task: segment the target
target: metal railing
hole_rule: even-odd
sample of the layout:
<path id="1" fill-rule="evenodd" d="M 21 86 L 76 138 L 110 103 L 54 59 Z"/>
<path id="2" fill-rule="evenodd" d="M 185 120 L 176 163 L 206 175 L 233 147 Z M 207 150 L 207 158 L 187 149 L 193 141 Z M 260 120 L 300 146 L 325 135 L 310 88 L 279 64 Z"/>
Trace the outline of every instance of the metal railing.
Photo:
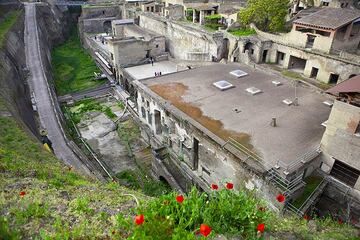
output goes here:
<path id="1" fill-rule="evenodd" d="M 306 184 L 302 179 L 302 175 L 297 176 L 297 177 L 290 181 L 281 176 L 276 169 L 272 168 L 268 171 L 268 180 L 278 187 L 282 190 L 284 195 L 287 196 L 289 196 L 298 189 Z"/>
<path id="2" fill-rule="evenodd" d="M 288 164 L 285 164 L 279 161 L 277 163 L 275 167 L 276 168 L 280 168 L 284 169 L 284 174 L 288 174 L 295 170 L 296 170 L 301 166 L 306 163 L 309 162 L 315 158 L 321 153 L 320 146 L 317 146 L 317 147 L 309 151 L 297 158 L 293 161 Z"/>
<path id="3" fill-rule="evenodd" d="M 246 147 L 234 139 L 230 137 L 229 136 L 229 140 L 223 145 L 223 147 L 227 144 L 229 144 L 235 148 L 236 149 L 243 153 L 249 158 L 251 158 L 257 161 L 263 161 L 262 157 L 261 157 L 256 153 L 250 150 Z"/>
<path id="4" fill-rule="evenodd" d="M 324 178 L 317 186 L 314 190 L 307 198 L 302 204 L 299 208 L 296 207 L 290 203 L 287 203 L 286 207 L 288 209 L 301 217 L 304 215 L 308 208 L 307 205 L 309 205 L 309 208 L 314 202 L 314 201 L 313 197 L 317 194 L 318 194 L 324 189 L 327 184 L 328 183 L 327 178 Z M 309 204 L 310 201 L 310 206 Z"/>

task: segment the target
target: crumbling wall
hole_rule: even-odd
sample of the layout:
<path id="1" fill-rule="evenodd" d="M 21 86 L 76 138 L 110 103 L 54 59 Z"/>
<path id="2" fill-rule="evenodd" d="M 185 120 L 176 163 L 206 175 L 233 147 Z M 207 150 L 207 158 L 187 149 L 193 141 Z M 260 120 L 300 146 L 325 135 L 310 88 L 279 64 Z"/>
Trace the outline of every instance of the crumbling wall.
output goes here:
<path id="1" fill-rule="evenodd" d="M 274 201 L 277 191 L 273 186 L 268 184 L 263 177 L 263 173 L 259 170 L 251 160 L 240 159 L 229 152 L 223 147 L 225 143 L 222 139 L 213 140 L 217 138 L 212 132 L 200 127 L 201 125 L 185 115 L 185 114 L 171 106 L 151 92 L 146 90 L 144 86 L 139 82 L 135 80 L 135 84 L 137 91 L 137 105 L 139 118 L 142 123 L 142 128 L 146 130 L 150 140 L 150 143 L 154 149 L 165 146 L 168 150 L 169 156 L 161 161 L 156 162 L 154 171 L 160 171 L 157 176 L 163 174 L 165 168 L 171 175 L 170 183 L 174 178 L 184 191 L 189 190 L 188 186 L 195 185 L 208 192 L 212 183 L 216 183 L 222 186 L 227 182 L 233 182 L 237 188 L 245 188 L 253 190 L 262 197 L 273 203 L 273 209 L 284 207 Z M 157 131 L 156 121 L 153 114 L 157 111 L 160 112 L 161 126 L 161 132 Z M 198 140 L 198 150 L 196 154 L 194 142 Z M 168 173 L 162 176 L 167 178 Z M 197 155 L 197 160 L 193 157 Z"/>
<path id="2" fill-rule="evenodd" d="M 217 37 L 215 40 L 213 35 L 199 29 L 192 28 L 177 22 L 167 20 L 148 14 L 141 14 L 139 24 L 140 26 L 155 32 L 166 37 L 166 47 L 172 57 L 183 60 L 206 61 L 210 61 L 214 59 L 219 59 L 221 54 L 219 50 L 222 43 Z"/>

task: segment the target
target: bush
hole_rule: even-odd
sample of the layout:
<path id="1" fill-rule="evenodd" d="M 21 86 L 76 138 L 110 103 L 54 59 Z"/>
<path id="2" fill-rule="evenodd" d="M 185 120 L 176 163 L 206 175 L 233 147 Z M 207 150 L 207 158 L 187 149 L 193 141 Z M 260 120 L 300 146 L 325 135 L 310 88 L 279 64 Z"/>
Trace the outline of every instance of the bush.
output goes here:
<path id="1" fill-rule="evenodd" d="M 257 234 L 257 225 L 261 223 L 266 223 L 270 215 L 268 211 L 259 211 L 259 207 L 262 206 L 262 203 L 246 193 L 226 189 L 208 194 L 203 192 L 199 192 L 195 187 L 185 197 L 182 203 L 177 202 L 175 193 L 162 196 L 137 210 L 138 214 L 143 214 L 145 219 L 144 223 L 140 226 L 136 226 L 132 231 L 133 233 L 130 239 L 195 239 L 201 224 L 208 224 L 212 229 L 211 235 L 217 234 L 240 235 L 248 239 L 256 238 Z"/>

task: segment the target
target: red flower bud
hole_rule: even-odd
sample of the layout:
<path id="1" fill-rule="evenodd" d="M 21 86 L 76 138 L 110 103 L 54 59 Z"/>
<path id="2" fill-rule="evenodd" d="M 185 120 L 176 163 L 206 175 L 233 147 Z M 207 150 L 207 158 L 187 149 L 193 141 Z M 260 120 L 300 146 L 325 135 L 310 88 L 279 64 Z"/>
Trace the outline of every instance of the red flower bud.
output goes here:
<path id="1" fill-rule="evenodd" d="M 210 234 L 212 230 L 211 227 L 206 224 L 201 224 L 200 227 L 200 234 L 201 234 L 206 237 Z"/>
<path id="2" fill-rule="evenodd" d="M 22 197 L 24 197 L 26 194 L 26 192 L 24 191 L 22 191 L 18 194 Z"/>
<path id="3" fill-rule="evenodd" d="M 265 224 L 263 223 L 259 224 L 258 223 L 257 230 L 258 231 L 262 233 L 264 232 L 265 228 Z"/>
<path id="4" fill-rule="evenodd" d="M 226 188 L 230 190 L 233 189 L 233 185 L 234 187 L 233 183 L 227 183 L 226 186 Z"/>
<path id="5" fill-rule="evenodd" d="M 264 207 L 259 207 L 259 211 L 265 212 L 266 210 L 266 208 Z"/>
<path id="6" fill-rule="evenodd" d="M 282 203 L 283 202 L 285 201 L 285 196 L 281 194 L 278 194 L 276 198 L 278 202 Z"/>
<path id="7" fill-rule="evenodd" d="M 182 195 L 179 195 L 176 197 L 176 201 L 181 204 L 184 200 L 184 197 Z"/>
<path id="8" fill-rule="evenodd" d="M 305 214 L 303 218 L 308 221 L 309 220 L 312 218 L 306 214 Z"/>
<path id="9" fill-rule="evenodd" d="M 137 215 L 135 218 L 135 223 L 136 225 L 140 225 L 144 223 L 144 216 L 142 213 L 141 215 Z"/>
<path id="10" fill-rule="evenodd" d="M 212 190 L 218 190 L 218 185 L 214 184 L 212 184 L 211 187 Z"/>

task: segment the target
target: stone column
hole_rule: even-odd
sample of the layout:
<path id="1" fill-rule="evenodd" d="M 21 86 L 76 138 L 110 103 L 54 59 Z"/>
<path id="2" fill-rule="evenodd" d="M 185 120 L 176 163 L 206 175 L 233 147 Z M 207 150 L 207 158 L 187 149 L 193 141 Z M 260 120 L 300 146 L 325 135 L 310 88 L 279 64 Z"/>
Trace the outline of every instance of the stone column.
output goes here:
<path id="1" fill-rule="evenodd" d="M 200 11 L 199 20 L 199 22 L 202 26 L 204 23 L 204 11 Z"/>
<path id="2" fill-rule="evenodd" d="M 193 23 L 195 23 L 196 15 L 196 11 L 197 10 L 193 9 Z"/>

